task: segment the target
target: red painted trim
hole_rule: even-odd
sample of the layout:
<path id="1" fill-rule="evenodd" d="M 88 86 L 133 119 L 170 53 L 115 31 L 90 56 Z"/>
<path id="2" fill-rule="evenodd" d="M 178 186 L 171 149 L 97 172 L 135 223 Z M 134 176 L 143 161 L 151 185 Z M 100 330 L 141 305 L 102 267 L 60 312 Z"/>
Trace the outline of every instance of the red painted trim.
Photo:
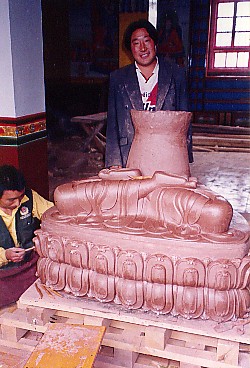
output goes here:
<path id="1" fill-rule="evenodd" d="M 44 197 L 48 199 L 49 195 L 48 172 L 47 138 L 43 138 L 29 143 L 22 146 L 0 146 L 0 166 L 6 164 L 13 165 L 22 171 L 25 177 L 27 183 L 29 187 L 35 190 Z"/>
<path id="2" fill-rule="evenodd" d="M 15 118 L 5 117 L 0 117 L 0 124 L 7 124 L 5 125 L 13 124 L 17 125 L 34 122 L 35 121 L 46 118 L 46 113 L 44 112 L 39 113 Z"/>

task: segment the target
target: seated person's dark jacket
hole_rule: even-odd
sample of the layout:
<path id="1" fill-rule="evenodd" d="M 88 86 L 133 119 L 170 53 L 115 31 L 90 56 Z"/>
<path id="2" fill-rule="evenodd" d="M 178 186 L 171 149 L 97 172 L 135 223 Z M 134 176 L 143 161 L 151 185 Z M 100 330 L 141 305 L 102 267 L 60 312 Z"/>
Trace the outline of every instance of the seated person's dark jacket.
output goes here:
<path id="1" fill-rule="evenodd" d="M 26 249 L 31 247 L 34 245 L 32 241 L 34 237 L 34 231 L 40 227 L 40 220 L 32 216 L 33 202 L 33 198 L 31 189 L 26 189 L 25 195 L 29 198 L 28 201 L 24 202 L 18 209 L 15 216 L 15 222 L 17 238 L 20 247 Z M 0 244 L 2 248 L 7 249 L 15 247 L 14 241 L 13 240 L 1 216 L 0 217 Z M 6 265 L 1 267 L 0 270 L 13 267 L 17 267 L 23 264 L 29 260 L 31 252 L 27 252 L 23 261 L 18 263 L 10 262 Z"/>

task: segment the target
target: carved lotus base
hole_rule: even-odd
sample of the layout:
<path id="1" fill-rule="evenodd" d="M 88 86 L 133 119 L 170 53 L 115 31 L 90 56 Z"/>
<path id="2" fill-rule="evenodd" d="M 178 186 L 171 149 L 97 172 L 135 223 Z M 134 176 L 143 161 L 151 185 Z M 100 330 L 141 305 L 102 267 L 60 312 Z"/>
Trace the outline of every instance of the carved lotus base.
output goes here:
<path id="1" fill-rule="evenodd" d="M 46 212 L 42 224 L 42 228 L 36 232 L 36 249 L 40 256 L 38 263 L 38 274 L 42 282 L 57 290 L 63 290 L 78 297 L 86 296 L 107 303 L 115 302 L 129 309 L 140 309 L 148 310 L 161 314 L 181 315 L 186 318 L 198 318 L 211 319 L 220 322 L 247 316 L 250 309 L 250 257 L 247 256 L 249 248 L 247 233 L 239 230 L 231 229 L 224 237 L 209 239 L 189 239 L 144 235 L 137 235 L 104 229 L 97 225 L 97 229 L 81 225 L 76 218 L 62 217 L 57 211 L 55 207 Z"/>

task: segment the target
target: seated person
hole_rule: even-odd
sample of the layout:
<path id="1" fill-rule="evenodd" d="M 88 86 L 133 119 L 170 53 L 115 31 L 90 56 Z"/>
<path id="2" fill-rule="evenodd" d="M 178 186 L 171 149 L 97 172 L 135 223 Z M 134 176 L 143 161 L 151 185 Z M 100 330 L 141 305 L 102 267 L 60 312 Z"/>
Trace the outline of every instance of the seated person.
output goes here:
<path id="1" fill-rule="evenodd" d="M 38 257 L 33 248 L 33 243 L 34 231 L 39 228 L 42 214 L 48 209 L 53 206 L 53 203 L 46 200 L 34 191 L 26 187 L 25 180 L 21 172 L 14 167 L 7 165 L 0 166 L 0 308 L 18 300 L 21 295 L 36 279 L 36 264 Z"/>

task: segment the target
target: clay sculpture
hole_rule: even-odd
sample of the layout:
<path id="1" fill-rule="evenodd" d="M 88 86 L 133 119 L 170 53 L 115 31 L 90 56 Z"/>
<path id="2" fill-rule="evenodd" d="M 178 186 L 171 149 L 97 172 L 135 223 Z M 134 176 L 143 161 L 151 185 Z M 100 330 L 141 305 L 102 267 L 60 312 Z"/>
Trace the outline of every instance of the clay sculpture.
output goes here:
<path id="1" fill-rule="evenodd" d="M 187 131 L 192 113 L 180 111 L 164 111 L 152 112 L 131 110 L 135 131 L 135 136 L 128 159 L 127 169 L 102 169 L 97 177 L 61 185 L 54 191 L 55 206 L 44 214 L 41 230 L 36 231 L 36 249 L 40 256 L 38 263 L 38 273 L 42 282 L 55 290 L 63 290 L 76 296 L 92 298 L 102 302 L 119 304 L 128 309 L 142 309 L 164 314 L 180 315 L 186 318 L 196 318 L 211 319 L 220 322 L 247 316 L 250 308 L 249 276 L 250 268 L 248 233 L 245 226 L 242 231 L 242 219 L 232 225 L 233 210 L 228 201 L 199 183 L 196 178 L 191 177 L 188 161 L 186 138 Z"/>

